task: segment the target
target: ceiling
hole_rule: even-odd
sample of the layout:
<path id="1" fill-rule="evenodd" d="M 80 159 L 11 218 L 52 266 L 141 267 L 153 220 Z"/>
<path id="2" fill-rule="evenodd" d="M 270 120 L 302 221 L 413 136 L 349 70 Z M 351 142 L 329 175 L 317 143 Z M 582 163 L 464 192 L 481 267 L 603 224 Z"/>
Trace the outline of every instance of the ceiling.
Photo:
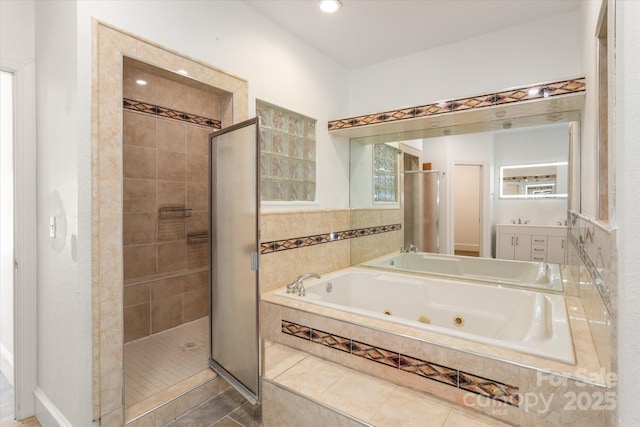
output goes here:
<path id="1" fill-rule="evenodd" d="M 349 69 L 354 69 L 386 61 L 462 40 L 479 36 L 578 9 L 581 0 L 342 0 L 342 8 L 334 14 L 324 14 L 318 9 L 318 0 L 245 0 L 246 3 L 289 32 Z"/>

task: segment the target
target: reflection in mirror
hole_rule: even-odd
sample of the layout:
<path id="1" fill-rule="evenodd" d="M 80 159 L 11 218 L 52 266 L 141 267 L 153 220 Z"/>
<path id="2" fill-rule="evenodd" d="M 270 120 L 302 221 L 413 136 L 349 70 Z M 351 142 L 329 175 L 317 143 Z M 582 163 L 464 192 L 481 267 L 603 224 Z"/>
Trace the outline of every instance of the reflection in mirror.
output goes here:
<path id="1" fill-rule="evenodd" d="M 559 122 L 557 115 L 530 117 L 526 125 L 510 128 L 491 121 L 484 127 L 478 122 L 472 127 L 438 129 L 430 128 L 421 134 L 413 131 L 404 136 L 412 136 L 411 147 L 421 158 L 417 170 L 426 162 L 443 172 L 439 199 L 441 208 L 438 224 L 439 253 L 453 255 L 458 242 L 467 242 L 461 234 L 464 230 L 458 226 L 466 224 L 453 200 L 453 185 L 461 180 L 453 166 L 461 162 L 485 165 L 483 176 L 473 183 L 481 185 L 479 257 L 495 257 L 495 232 L 497 224 L 525 223 L 540 226 L 556 226 L 565 221 L 567 210 L 574 203 L 578 203 L 580 143 L 578 129 L 579 112 L 567 112 Z M 351 138 L 350 202 L 352 213 L 352 228 L 358 228 L 402 223 L 401 236 L 389 234 L 364 239 L 353 239 L 351 249 L 352 265 L 398 251 L 411 243 L 404 234 L 407 226 L 404 212 L 407 207 L 406 170 L 415 168 L 406 163 L 406 139 L 399 133 L 395 142 L 385 144 L 405 153 L 398 157 L 400 173 L 400 190 L 397 202 L 375 203 L 374 196 L 373 154 L 375 145 L 392 137 L 388 134 L 381 137 Z M 501 185 L 506 174 L 507 179 L 516 180 L 518 176 L 556 175 L 536 184 L 519 182 L 517 194 Z M 537 170 L 529 171 L 505 166 L 536 166 Z M 553 164 L 553 170 L 545 170 L 544 164 Z"/>
<path id="2" fill-rule="evenodd" d="M 500 166 L 500 198 L 521 198 L 525 199 L 548 198 L 567 198 L 568 168 L 568 162 L 556 162 L 550 163 L 523 165 Z"/>

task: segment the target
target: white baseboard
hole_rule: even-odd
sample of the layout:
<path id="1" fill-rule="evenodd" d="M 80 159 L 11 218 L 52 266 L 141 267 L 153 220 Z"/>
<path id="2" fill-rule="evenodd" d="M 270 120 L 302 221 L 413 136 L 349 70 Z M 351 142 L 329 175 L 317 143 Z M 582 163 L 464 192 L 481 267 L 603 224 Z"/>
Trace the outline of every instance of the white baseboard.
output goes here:
<path id="1" fill-rule="evenodd" d="M 5 346 L 3 343 L 0 343 L 0 370 L 11 386 L 15 388 L 14 377 L 14 360 L 13 356 Z"/>
<path id="2" fill-rule="evenodd" d="M 36 417 L 41 425 L 47 427 L 51 426 L 64 427 L 73 427 L 72 425 L 49 399 L 43 391 L 37 386 L 34 392 L 36 409 L 35 412 Z"/>

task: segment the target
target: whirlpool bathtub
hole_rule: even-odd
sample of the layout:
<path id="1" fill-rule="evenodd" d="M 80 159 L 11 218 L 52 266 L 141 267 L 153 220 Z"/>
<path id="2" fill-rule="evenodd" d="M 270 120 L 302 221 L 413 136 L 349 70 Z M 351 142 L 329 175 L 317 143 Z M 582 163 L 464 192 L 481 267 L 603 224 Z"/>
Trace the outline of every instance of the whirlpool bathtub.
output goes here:
<path id="1" fill-rule="evenodd" d="M 325 275 L 322 279 L 305 281 L 306 295 L 287 294 L 285 290 L 277 290 L 275 294 L 310 303 L 423 329 L 439 333 L 573 364 L 575 361 L 570 329 L 564 297 L 560 295 L 482 284 L 358 268 L 350 268 Z"/>

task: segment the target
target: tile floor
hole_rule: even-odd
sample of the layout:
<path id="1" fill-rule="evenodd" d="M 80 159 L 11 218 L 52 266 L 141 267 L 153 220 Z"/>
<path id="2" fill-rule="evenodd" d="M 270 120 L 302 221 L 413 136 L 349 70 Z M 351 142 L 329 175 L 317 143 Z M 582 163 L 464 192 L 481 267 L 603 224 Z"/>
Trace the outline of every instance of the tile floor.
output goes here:
<path id="1" fill-rule="evenodd" d="M 498 421 L 447 403 L 436 398 L 352 370 L 340 365 L 321 359 L 282 345 L 269 343 L 266 347 L 265 362 L 265 377 L 327 405 L 354 416 L 371 425 L 378 426 L 424 426 L 425 420 L 429 420 L 429 426 L 438 427 L 507 427 L 507 425 Z M 234 388 L 228 388 L 187 413 L 165 425 L 165 427 L 261 427 L 261 408 L 250 404 Z M 19 422 L 14 421 L 12 402 L 14 392 L 3 377 L 0 383 L 1 412 L 0 427 L 41 427 L 36 419 L 32 418 Z"/>
<path id="2" fill-rule="evenodd" d="M 208 316 L 124 345 L 125 381 L 125 407 L 130 407 L 160 393 L 208 368 L 209 345 L 208 334 Z"/>
<path id="3" fill-rule="evenodd" d="M 261 410 L 259 405 L 253 406 L 233 388 L 229 388 L 201 404 L 197 407 L 173 421 L 165 425 L 165 427 L 261 427 Z"/>

